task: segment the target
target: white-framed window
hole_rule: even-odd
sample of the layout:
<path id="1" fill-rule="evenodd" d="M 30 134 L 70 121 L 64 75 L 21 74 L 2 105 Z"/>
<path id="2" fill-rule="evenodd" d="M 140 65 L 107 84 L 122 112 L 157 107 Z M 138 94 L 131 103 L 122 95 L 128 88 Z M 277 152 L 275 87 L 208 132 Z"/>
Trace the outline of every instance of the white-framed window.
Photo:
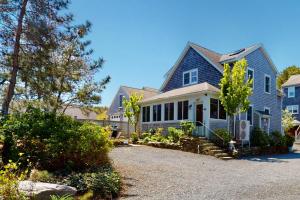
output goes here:
<path id="1" fill-rule="evenodd" d="M 272 114 L 271 113 L 271 111 L 269 107 L 264 107 L 264 113 L 268 115 Z"/>
<path id="2" fill-rule="evenodd" d="M 210 118 L 215 119 L 221 119 L 226 120 L 226 112 L 223 106 L 219 100 L 217 99 L 211 98 L 210 101 Z"/>
<path id="3" fill-rule="evenodd" d="M 124 95 L 120 94 L 119 97 L 119 107 L 122 108 L 123 106 L 123 99 Z"/>
<path id="4" fill-rule="evenodd" d="M 159 105 L 153 105 L 152 110 L 153 108 L 153 113 L 152 111 L 153 115 L 153 121 L 161 121 L 161 104 L 157 104 Z"/>
<path id="5" fill-rule="evenodd" d="M 291 113 L 294 114 L 299 114 L 299 105 L 290 105 L 285 108 Z"/>
<path id="6" fill-rule="evenodd" d="M 198 69 L 194 69 L 192 70 L 191 70 L 183 72 L 183 84 L 184 86 L 198 83 Z"/>
<path id="7" fill-rule="evenodd" d="M 253 125 L 253 105 L 250 105 L 246 113 L 246 118 L 250 123 L 250 125 Z"/>
<path id="8" fill-rule="evenodd" d="M 180 120 L 187 120 L 188 118 L 189 102 L 190 101 L 179 101 L 177 104 L 177 119 Z"/>
<path id="9" fill-rule="evenodd" d="M 269 75 L 265 74 L 264 81 L 264 89 L 265 93 L 266 93 L 270 94 L 271 92 L 271 77 Z"/>
<path id="10" fill-rule="evenodd" d="M 254 69 L 250 68 L 248 68 L 247 73 L 247 77 L 248 79 L 252 79 L 253 80 L 252 85 L 252 89 L 254 89 Z"/>
<path id="11" fill-rule="evenodd" d="M 150 106 L 144 106 L 146 107 L 142 107 L 142 122 L 150 122 Z"/>
<path id="12" fill-rule="evenodd" d="M 295 87 L 294 86 L 292 87 L 288 87 L 288 98 L 294 98 L 295 96 Z"/>

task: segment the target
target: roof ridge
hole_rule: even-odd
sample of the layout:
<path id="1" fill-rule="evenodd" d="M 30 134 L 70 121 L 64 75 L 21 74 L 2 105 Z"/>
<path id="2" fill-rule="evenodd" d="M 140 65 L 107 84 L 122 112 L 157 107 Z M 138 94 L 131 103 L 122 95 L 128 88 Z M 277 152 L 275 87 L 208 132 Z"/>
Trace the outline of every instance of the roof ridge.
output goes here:
<path id="1" fill-rule="evenodd" d="M 190 44 L 195 45 L 199 47 L 214 53 L 219 55 L 221 56 L 224 55 L 215 51 L 202 46 L 196 43 L 189 41 Z"/>
<path id="2" fill-rule="evenodd" d="M 121 85 L 120 87 L 130 88 L 133 89 L 145 91 L 151 92 L 155 92 L 156 91 L 146 90 L 142 89 L 144 88 L 138 88 L 129 86 Z M 156 88 L 152 88 L 150 89 L 154 89 Z M 145 87 L 145 86 L 144 85 L 144 87 Z M 150 87 L 149 86 L 149 88 L 150 88 Z"/>

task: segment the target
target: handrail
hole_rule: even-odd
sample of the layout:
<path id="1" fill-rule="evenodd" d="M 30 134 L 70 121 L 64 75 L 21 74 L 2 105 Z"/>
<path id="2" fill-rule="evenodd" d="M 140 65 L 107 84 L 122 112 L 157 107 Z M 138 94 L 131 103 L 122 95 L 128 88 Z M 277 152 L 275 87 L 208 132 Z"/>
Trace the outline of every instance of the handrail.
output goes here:
<path id="1" fill-rule="evenodd" d="M 212 130 L 209 128 L 203 123 L 199 121 L 195 121 L 195 123 L 199 123 L 203 126 L 214 135 L 219 139 L 222 140 L 223 146 L 225 145 L 225 142 L 223 138 L 217 134 Z"/>
<path id="2" fill-rule="evenodd" d="M 295 132 L 295 140 L 296 138 L 296 137 L 300 135 L 300 125 L 299 125 Z"/>

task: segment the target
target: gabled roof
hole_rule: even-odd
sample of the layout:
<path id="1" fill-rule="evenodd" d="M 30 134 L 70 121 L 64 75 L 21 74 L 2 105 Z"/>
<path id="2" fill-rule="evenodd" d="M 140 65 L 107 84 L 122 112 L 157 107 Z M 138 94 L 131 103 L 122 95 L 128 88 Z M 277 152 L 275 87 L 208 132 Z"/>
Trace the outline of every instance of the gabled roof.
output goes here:
<path id="1" fill-rule="evenodd" d="M 142 94 L 144 98 L 145 99 L 158 94 L 159 92 L 159 90 L 153 88 L 147 87 L 143 87 L 142 89 L 126 86 L 121 86 L 120 88 L 129 95 L 133 93 L 135 93 Z"/>
<path id="2" fill-rule="evenodd" d="M 152 102 L 158 100 L 163 100 L 171 98 L 178 97 L 195 94 L 202 93 L 206 92 L 217 93 L 220 91 L 219 89 L 206 82 L 203 83 L 194 85 L 176 89 L 163 93 L 159 94 L 143 100 L 142 103 L 147 103 Z"/>
<path id="3" fill-rule="evenodd" d="M 220 72 L 223 73 L 223 64 L 226 63 L 233 62 L 241 59 L 256 50 L 260 48 L 272 67 L 276 74 L 278 71 L 276 67 L 271 59 L 265 50 L 262 44 L 257 44 L 229 53 L 225 54 L 221 54 L 191 42 L 188 42 L 185 48 L 178 59 L 174 65 L 165 75 L 165 80 L 162 86 L 161 85 L 161 90 L 165 87 L 168 82 L 179 65 L 186 54 L 191 47 L 205 59 Z"/>
<path id="4" fill-rule="evenodd" d="M 287 82 L 286 82 L 281 86 L 285 87 L 290 86 L 300 85 L 300 74 L 298 75 L 293 75 L 289 78 Z"/>

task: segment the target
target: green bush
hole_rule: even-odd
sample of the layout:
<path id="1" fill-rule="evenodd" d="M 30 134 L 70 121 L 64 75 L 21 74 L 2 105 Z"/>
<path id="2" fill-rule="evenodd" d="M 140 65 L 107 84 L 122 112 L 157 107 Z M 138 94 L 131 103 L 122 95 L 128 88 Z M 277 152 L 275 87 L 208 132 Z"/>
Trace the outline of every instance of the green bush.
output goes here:
<path id="1" fill-rule="evenodd" d="M 25 157 L 30 157 L 30 160 L 36 167 L 52 171 L 60 169 L 80 169 L 97 166 L 97 165 L 108 162 L 108 158 L 107 154 L 112 146 L 112 143 L 109 138 L 110 134 L 110 130 L 108 128 L 104 128 L 92 123 L 82 123 L 75 120 L 70 117 L 63 115 L 57 115 L 54 113 L 41 111 L 41 110 L 30 107 L 23 113 L 17 113 L 10 115 L 4 123 L 2 128 L 0 131 L 5 137 L 5 144 L 9 146 L 9 151 L 8 158 L 15 161 L 19 152 L 25 153 Z M 27 164 L 24 158 L 25 165 Z"/>
<path id="2" fill-rule="evenodd" d="M 288 147 L 292 147 L 295 141 L 295 138 L 291 136 L 286 134 L 284 137 L 286 142 L 286 144 Z"/>
<path id="3" fill-rule="evenodd" d="M 89 191 L 93 192 L 94 196 L 103 198 L 107 198 L 111 197 L 116 198 L 118 195 L 120 191 L 121 187 L 121 182 L 119 174 L 113 170 L 113 168 L 109 166 L 105 166 L 103 167 L 98 169 L 94 172 L 81 173 L 77 174 L 71 175 L 67 181 L 67 184 L 73 187 L 75 187 L 80 194 L 83 194 Z"/>
<path id="4" fill-rule="evenodd" d="M 194 123 L 190 121 L 182 121 L 181 123 L 180 121 L 180 126 L 184 134 L 188 136 L 192 136 L 193 132 L 195 129 L 196 128 Z"/>
<path id="5" fill-rule="evenodd" d="M 147 133 L 142 133 L 140 138 L 143 139 L 148 138 L 146 137 L 151 137 L 151 134 L 146 132 Z"/>
<path id="6" fill-rule="evenodd" d="M 54 183 L 55 181 L 52 173 L 50 173 L 46 170 L 39 171 L 39 170 L 34 169 L 32 170 L 31 171 L 29 179 L 32 181 L 37 182 L 43 182 Z"/>
<path id="7" fill-rule="evenodd" d="M 251 144 L 252 146 L 265 147 L 269 145 L 269 136 L 263 131 L 259 128 L 257 127 L 255 127 L 252 132 L 251 135 L 251 139 L 250 137 Z"/>
<path id="8" fill-rule="evenodd" d="M 275 132 L 270 133 L 269 138 L 269 142 L 270 146 L 275 146 L 279 147 L 280 146 L 286 146 L 286 141 L 284 136 L 278 131 L 273 131 Z"/>
<path id="9" fill-rule="evenodd" d="M 74 198 L 73 197 L 68 195 L 62 196 L 63 197 L 51 195 L 50 198 L 50 200 L 74 200 Z"/>
<path id="10" fill-rule="evenodd" d="M 131 132 L 131 139 L 132 143 L 137 143 L 137 142 L 139 138 L 137 133 L 133 132 L 132 134 Z"/>
<path id="11" fill-rule="evenodd" d="M 168 133 L 167 137 L 170 138 L 168 139 L 175 143 L 177 143 L 179 140 L 184 134 L 184 132 L 182 130 L 174 128 L 175 127 L 169 127 L 168 129 Z"/>
<path id="12" fill-rule="evenodd" d="M 231 141 L 232 138 L 231 137 L 230 132 L 229 134 L 228 130 L 224 129 L 216 129 L 214 132 L 223 139 L 224 143 L 227 144 Z"/>

